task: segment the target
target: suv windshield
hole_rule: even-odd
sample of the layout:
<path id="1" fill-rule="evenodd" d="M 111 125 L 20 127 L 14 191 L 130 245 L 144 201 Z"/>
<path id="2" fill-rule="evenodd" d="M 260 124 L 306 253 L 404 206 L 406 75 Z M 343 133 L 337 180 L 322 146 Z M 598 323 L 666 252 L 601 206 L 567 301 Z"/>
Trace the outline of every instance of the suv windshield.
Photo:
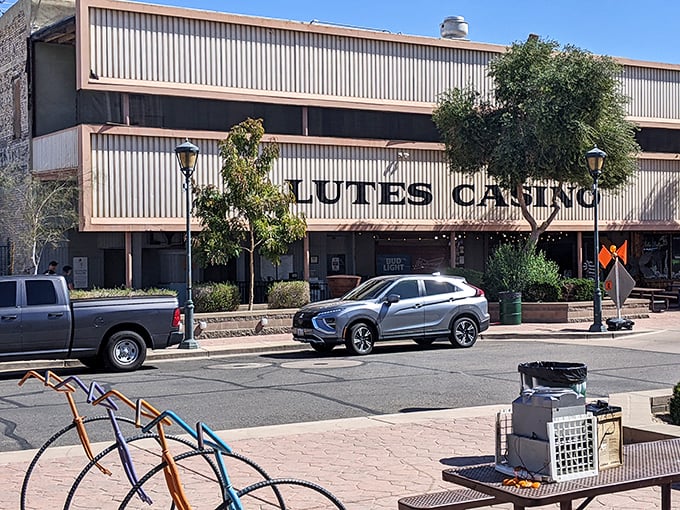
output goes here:
<path id="1" fill-rule="evenodd" d="M 375 299 L 389 286 L 395 281 L 391 279 L 380 279 L 376 280 L 370 280 L 352 290 L 343 297 L 343 300 L 366 300 Z"/>

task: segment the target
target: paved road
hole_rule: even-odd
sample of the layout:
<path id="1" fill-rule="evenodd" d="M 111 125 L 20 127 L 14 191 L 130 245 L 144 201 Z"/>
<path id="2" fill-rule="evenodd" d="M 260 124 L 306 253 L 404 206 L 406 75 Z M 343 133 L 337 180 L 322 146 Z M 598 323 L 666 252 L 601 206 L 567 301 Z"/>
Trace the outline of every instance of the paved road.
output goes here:
<path id="1" fill-rule="evenodd" d="M 680 354 L 675 346 L 680 344 L 680 331 L 664 331 L 603 340 L 483 340 L 471 349 L 459 350 L 443 342 L 425 350 L 410 343 L 378 346 L 374 354 L 366 357 L 348 357 L 343 349 L 321 358 L 310 350 L 204 359 L 149 362 L 143 370 L 131 374 L 93 373 L 83 369 L 59 369 L 60 374 L 77 374 L 87 382 L 95 379 L 106 387 L 118 389 L 132 398 L 142 397 L 160 409 L 173 409 L 188 422 L 202 420 L 216 430 L 437 409 L 509 403 L 516 397 L 519 389 L 518 364 L 526 361 L 545 360 L 582 362 L 588 365 L 588 395 L 589 399 L 606 398 L 611 393 L 673 387 L 680 375 Z M 0 374 L 0 451 L 38 448 L 59 427 L 71 422 L 64 398 L 31 380 L 21 389 L 16 383 L 24 372 Z M 107 440 L 111 434 L 107 427 L 92 431 L 93 440 Z M 97 413 L 84 404 L 82 413 L 91 416 Z"/>

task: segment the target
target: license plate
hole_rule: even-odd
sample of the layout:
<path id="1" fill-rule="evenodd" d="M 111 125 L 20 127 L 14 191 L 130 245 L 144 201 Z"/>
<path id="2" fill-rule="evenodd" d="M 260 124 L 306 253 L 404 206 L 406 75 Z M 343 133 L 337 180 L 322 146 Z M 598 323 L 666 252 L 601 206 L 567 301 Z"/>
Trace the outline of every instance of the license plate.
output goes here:
<path id="1" fill-rule="evenodd" d="M 294 336 L 304 336 L 304 329 L 302 328 L 295 328 L 294 331 Z"/>

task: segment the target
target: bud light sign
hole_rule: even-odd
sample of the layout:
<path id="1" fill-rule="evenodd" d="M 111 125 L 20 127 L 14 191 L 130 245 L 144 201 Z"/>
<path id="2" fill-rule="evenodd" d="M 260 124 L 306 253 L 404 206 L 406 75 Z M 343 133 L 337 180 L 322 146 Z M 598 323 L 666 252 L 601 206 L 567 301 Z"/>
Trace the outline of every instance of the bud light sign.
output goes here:
<path id="1" fill-rule="evenodd" d="M 376 255 L 376 271 L 377 275 L 400 274 L 411 273 L 411 257 L 408 255 Z"/>

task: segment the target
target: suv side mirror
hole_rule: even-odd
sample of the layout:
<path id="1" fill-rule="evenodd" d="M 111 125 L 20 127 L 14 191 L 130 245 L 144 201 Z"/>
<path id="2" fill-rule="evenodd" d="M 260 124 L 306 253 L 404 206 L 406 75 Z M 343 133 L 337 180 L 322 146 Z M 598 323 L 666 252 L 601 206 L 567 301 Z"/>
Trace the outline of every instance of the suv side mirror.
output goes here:
<path id="1" fill-rule="evenodd" d="M 400 295 L 398 294 L 389 294 L 387 297 L 386 302 L 391 303 L 389 304 L 396 303 L 400 300 Z"/>

